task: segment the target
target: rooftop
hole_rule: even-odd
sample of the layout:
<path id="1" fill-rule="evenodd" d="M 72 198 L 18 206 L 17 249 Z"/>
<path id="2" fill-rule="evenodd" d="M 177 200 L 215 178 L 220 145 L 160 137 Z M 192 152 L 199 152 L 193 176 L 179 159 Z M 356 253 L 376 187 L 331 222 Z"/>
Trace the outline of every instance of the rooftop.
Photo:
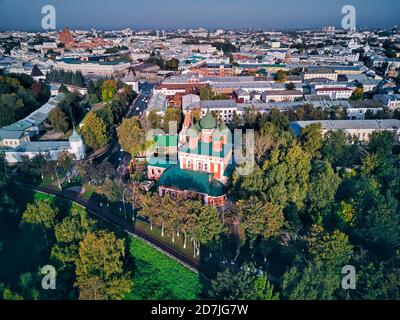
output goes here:
<path id="1" fill-rule="evenodd" d="M 290 125 L 292 129 L 296 134 L 300 132 L 300 129 L 312 124 L 319 123 L 321 124 L 323 130 L 339 130 L 354 129 L 387 130 L 400 130 L 400 120 L 394 119 L 384 119 L 382 120 L 326 120 L 306 121 L 302 121 L 292 122 Z"/>
<path id="2" fill-rule="evenodd" d="M 221 196 L 225 194 L 223 184 L 217 180 L 213 179 L 211 175 L 207 173 L 189 170 L 184 170 L 180 168 L 179 164 L 177 164 L 169 167 L 163 174 L 160 179 L 160 186 L 176 188 L 181 190 L 185 190 L 192 191 L 213 196 Z"/>
<path id="3" fill-rule="evenodd" d="M 83 61 L 72 58 L 64 58 L 57 62 L 62 62 L 68 64 L 89 64 L 108 65 L 115 65 L 126 64 L 126 63 L 130 64 L 129 61 L 122 60 L 106 61 Z"/>
<path id="4" fill-rule="evenodd" d="M 15 148 L 11 149 L 6 149 L 12 152 L 42 152 L 44 153 L 55 150 L 61 150 L 65 149 L 66 150 L 71 148 L 69 142 L 67 141 L 37 141 L 33 142 L 30 142 L 21 144 Z"/>
<path id="5" fill-rule="evenodd" d="M 5 139 L 19 139 L 25 135 L 26 134 L 22 131 L 12 131 L 0 129 L 0 140 Z"/>

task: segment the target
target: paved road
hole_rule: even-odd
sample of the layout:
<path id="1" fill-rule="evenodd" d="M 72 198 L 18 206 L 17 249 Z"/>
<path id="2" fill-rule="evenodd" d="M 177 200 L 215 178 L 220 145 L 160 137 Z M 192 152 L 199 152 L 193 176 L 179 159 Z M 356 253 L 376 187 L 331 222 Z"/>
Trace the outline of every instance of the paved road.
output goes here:
<path id="1" fill-rule="evenodd" d="M 130 107 L 125 115 L 126 119 L 135 116 L 141 117 L 143 113 L 147 106 L 148 101 L 153 91 L 154 85 L 146 82 L 139 85 L 140 92 L 139 96 L 135 100 Z M 106 155 L 98 159 L 98 161 L 108 160 L 112 163 L 117 165 L 117 171 L 121 177 L 125 175 L 127 166 L 130 160 L 130 156 L 126 153 L 122 151 L 118 141 L 113 141 L 113 146 Z"/>
<path id="2" fill-rule="evenodd" d="M 90 214 L 117 227 L 128 234 L 141 238 L 149 243 L 153 246 L 203 277 L 209 279 L 212 275 L 209 271 L 211 266 L 205 267 L 204 263 L 197 260 L 192 257 L 187 256 L 159 241 L 151 235 L 135 227 L 133 223 L 129 223 L 115 215 L 111 214 L 105 209 L 100 207 L 92 201 L 82 199 L 77 193 L 66 191 L 59 192 L 48 188 L 24 184 L 16 183 L 20 188 L 24 188 L 30 190 L 42 192 L 54 195 L 76 203 L 86 208 Z"/>
<path id="3" fill-rule="evenodd" d="M 119 143 L 117 138 L 115 137 L 111 142 L 105 153 L 95 159 L 95 163 L 99 163 L 103 161 L 111 159 L 111 162 L 119 163 L 125 155 L 121 150 L 121 147 Z M 140 116 L 141 112 L 145 109 L 147 105 L 145 102 L 145 96 L 141 94 L 140 93 L 136 99 L 133 102 L 127 111 L 125 115 L 126 118 L 130 118 L 134 116 Z"/>

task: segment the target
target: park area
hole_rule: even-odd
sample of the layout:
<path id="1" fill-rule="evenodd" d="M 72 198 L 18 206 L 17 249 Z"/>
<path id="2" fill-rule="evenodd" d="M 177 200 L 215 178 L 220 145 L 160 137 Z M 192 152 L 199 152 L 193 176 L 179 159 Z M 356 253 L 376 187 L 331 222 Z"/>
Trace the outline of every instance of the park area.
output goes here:
<path id="1" fill-rule="evenodd" d="M 28 273 L 36 274 L 42 266 L 53 263 L 50 255 L 51 249 L 56 242 L 54 237 L 45 237 L 39 229 L 21 222 L 21 217 L 26 208 L 28 203 L 32 203 L 36 199 L 47 199 L 57 208 L 62 216 L 68 216 L 71 210 L 87 210 L 69 201 L 43 193 L 30 191 L 13 186 L 9 193 L 15 203 L 15 216 L 5 221 L 1 221 L 0 231 L 6 236 L 0 246 L 0 283 L 13 287 L 20 285 L 21 281 L 21 275 Z M 203 282 L 200 276 L 156 249 L 142 240 L 129 236 L 119 230 L 113 229 L 101 222 L 96 224 L 97 228 L 106 229 L 115 233 L 118 238 L 124 238 L 128 259 L 134 262 L 127 267 L 133 278 L 133 290 L 124 298 L 129 300 L 180 299 L 195 299 L 200 297 L 203 287 Z M 62 296 L 67 299 L 74 295 L 66 292 Z M 73 283 L 69 283 L 67 287 L 72 288 Z M 43 291 L 40 287 L 35 289 Z M 51 295 L 45 295 L 51 299 Z"/>

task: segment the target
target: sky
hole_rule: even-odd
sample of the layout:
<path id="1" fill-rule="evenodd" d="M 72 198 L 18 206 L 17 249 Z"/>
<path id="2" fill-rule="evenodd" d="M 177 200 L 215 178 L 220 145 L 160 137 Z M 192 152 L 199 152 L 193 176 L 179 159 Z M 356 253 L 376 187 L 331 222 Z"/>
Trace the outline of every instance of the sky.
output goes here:
<path id="1" fill-rule="evenodd" d="M 390 28 L 396 25 L 400 25 L 400 0 L 0 0 L 0 30 L 15 30 L 40 31 L 43 15 L 40 11 L 44 5 L 53 5 L 56 10 L 56 29 L 61 29 L 67 26 L 73 29 L 119 29 L 129 27 L 133 29 L 161 29 L 194 28 L 202 27 L 210 29 L 230 29 L 255 28 L 268 29 L 299 28 L 316 28 L 326 25 L 340 26 L 343 16 L 341 12 L 343 6 L 349 4 L 356 8 L 358 28 Z"/>

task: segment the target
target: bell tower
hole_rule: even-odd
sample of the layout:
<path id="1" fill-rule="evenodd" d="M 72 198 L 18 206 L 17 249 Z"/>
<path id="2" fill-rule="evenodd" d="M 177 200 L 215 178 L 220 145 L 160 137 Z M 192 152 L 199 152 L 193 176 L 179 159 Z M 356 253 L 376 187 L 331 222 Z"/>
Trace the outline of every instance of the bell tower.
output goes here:
<path id="1" fill-rule="evenodd" d="M 85 155 L 85 146 L 82 137 L 76 132 L 75 127 L 73 131 L 73 132 L 69 139 L 69 142 L 73 153 L 75 154 L 76 160 L 80 160 L 84 159 Z"/>

